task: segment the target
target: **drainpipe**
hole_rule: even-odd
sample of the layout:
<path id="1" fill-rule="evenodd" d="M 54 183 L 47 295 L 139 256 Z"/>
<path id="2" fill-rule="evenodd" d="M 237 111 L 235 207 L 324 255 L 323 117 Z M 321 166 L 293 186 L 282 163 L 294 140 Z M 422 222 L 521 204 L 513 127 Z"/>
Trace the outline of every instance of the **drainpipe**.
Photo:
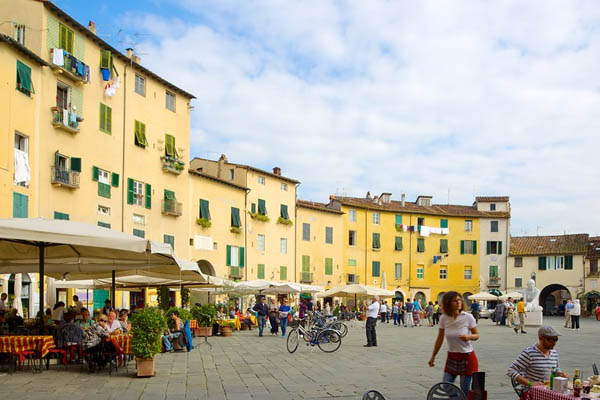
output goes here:
<path id="1" fill-rule="evenodd" d="M 365 209 L 365 286 L 367 286 L 368 285 L 367 280 L 367 276 L 368 266 L 367 268 L 368 256 L 367 252 L 368 244 L 368 237 L 367 239 L 368 233 L 368 229 L 367 225 L 368 219 L 367 217 L 368 213 L 368 209 Z"/>
<path id="2" fill-rule="evenodd" d="M 297 198 L 298 200 L 297 189 L 299 185 L 300 184 L 296 184 L 295 187 L 295 201 L 294 205 L 295 213 L 294 227 L 295 225 L 294 234 L 294 282 L 297 282 L 297 237 L 298 233 L 297 216 Z"/>
<path id="3" fill-rule="evenodd" d="M 248 253 L 249 251 L 247 245 L 247 202 L 249 189 L 246 189 L 245 193 L 244 222 L 244 246 L 245 250 L 244 255 L 245 260 L 244 261 L 245 265 L 245 269 L 244 273 L 246 282 L 248 279 L 248 274 L 247 272 L 249 267 L 248 262 Z"/>
<path id="4" fill-rule="evenodd" d="M 125 175 L 125 161 L 126 139 L 126 120 L 127 112 L 126 114 L 127 104 L 127 72 L 128 66 L 126 63 L 124 68 L 123 87 L 123 93 L 124 97 L 123 104 L 123 127 L 122 150 L 122 167 L 121 198 L 122 209 L 121 212 L 121 231 L 124 232 L 124 223 L 125 217 L 124 213 L 125 205 L 125 188 L 126 184 Z M 113 306 L 115 305 L 113 302 Z"/>
<path id="5" fill-rule="evenodd" d="M 411 286 L 410 288 L 411 280 L 412 259 L 412 232 L 408 231 L 409 233 L 409 261 L 408 282 L 408 292 L 409 292 L 407 297 L 410 298 L 411 296 L 410 292 Z M 410 214 L 409 222 L 409 226 L 412 226 L 412 214 Z"/>

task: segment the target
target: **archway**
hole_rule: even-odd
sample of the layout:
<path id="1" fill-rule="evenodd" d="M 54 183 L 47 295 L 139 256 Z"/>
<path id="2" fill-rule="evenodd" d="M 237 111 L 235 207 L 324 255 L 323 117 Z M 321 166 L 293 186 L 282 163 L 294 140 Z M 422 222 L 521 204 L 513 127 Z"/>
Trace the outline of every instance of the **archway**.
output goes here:
<path id="1" fill-rule="evenodd" d="M 463 301 L 465 305 L 465 309 L 470 309 L 472 302 L 468 297 L 472 295 L 472 293 L 470 292 L 465 292 L 463 295 Z"/>
<path id="2" fill-rule="evenodd" d="M 419 291 L 415 295 L 415 299 L 418 300 L 423 310 L 426 306 L 426 297 L 424 293 Z"/>
<path id="3" fill-rule="evenodd" d="M 405 298 L 405 296 L 402 290 L 398 289 L 396 289 L 395 294 L 394 301 L 397 302 L 404 302 Z"/>
<path id="4" fill-rule="evenodd" d="M 212 276 L 216 276 L 216 273 L 214 268 L 210 262 L 206 260 L 198 260 L 197 263 L 202 273 L 207 274 Z"/>
<path id="5" fill-rule="evenodd" d="M 438 304 L 442 304 L 441 303 L 443 296 L 447 293 L 445 292 L 440 292 L 437 297 L 436 302 L 437 300 Z"/>
<path id="6" fill-rule="evenodd" d="M 592 290 L 585 294 L 585 304 L 586 310 L 589 314 L 590 315 L 595 315 L 595 309 L 600 303 L 600 292 L 596 291 L 597 290 Z"/>
<path id="7" fill-rule="evenodd" d="M 552 284 L 545 287 L 540 293 L 539 299 L 539 303 L 543 308 L 543 314 L 548 316 L 553 314 L 557 314 L 558 306 L 564 302 L 572 298 L 570 291 L 564 286 L 559 284 Z"/>

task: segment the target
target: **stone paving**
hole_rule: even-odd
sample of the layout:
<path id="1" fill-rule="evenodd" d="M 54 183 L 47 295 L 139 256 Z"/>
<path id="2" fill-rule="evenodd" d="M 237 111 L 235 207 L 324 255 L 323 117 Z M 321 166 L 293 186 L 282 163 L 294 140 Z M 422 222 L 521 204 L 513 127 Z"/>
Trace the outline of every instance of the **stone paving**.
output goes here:
<path id="1" fill-rule="evenodd" d="M 284 339 L 268 335 L 259 339 L 257 330 L 236 332 L 234 336 L 209 338 L 210 347 L 201 343 L 203 339 L 195 338 L 196 348 L 189 353 L 162 354 L 157 356 L 156 364 L 157 376 L 153 378 L 136 378 L 134 365 L 127 373 L 124 368 L 110 378 L 106 372 L 90 374 L 76 366 L 70 366 L 68 371 L 55 365 L 40 374 L 20 370 L 12 376 L 0 373 L 0 391 L 3 399 L 117 399 L 121 400 L 190 399 L 359 399 L 367 389 L 377 389 L 389 399 L 425 399 L 428 388 L 441 379 L 445 353 L 442 347 L 434 369 L 427 365 L 438 328 L 397 328 L 391 323 L 377 326 L 379 347 L 364 349 L 365 338 L 363 326 L 355 322 L 339 350 L 331 355 L 301 344 L 294 355 L 287 352 Z M 536 329 L 529 328 L 529 334 L 516 334 L 506 327 L 495 326 L 491 321 L 481 320 L 480 325 L 481 338 L 474 346 L 480 362 L 480 370 L 485 371 L 489 400 L 517 399 L 504 372 L 522 349 L 536 341 Z M 571 372 L 576 368 L 583 369 L 586 377 L 590 375 L 592 361 L 600 363 L 600 322 L 590 319 L 583 319 L 581 332 L 562 328 L 562 319 L 552 318 L 545 322 L 559 328 L 563 335 L 557 345 L 563 370 Z"/>

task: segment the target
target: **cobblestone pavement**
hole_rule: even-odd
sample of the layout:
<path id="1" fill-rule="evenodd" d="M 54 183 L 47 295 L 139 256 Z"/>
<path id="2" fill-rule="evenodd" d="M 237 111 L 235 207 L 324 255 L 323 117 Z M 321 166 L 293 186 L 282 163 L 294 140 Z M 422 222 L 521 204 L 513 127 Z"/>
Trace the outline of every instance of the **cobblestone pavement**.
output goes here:
<path id="1" fill-rule="evenodd" d="M 364 327 L 355 322 L 339 350 L 332 354 L 301 345 L 293 355 L 286 351 L 284 339 L 268 335 L 259 339 L 257 330 L 237 332 L 231 337 L 208 338 L 211 347 L 201 343 L 201 338 L 195 338 L 196 348 L 189 353 L 158 354 L 156 362 L 157 377 L 136 379 L 134 365 L 127 373 L 124 368 L 110 378 L 106 372 L 90 374 L 76 366 L 70 366 L 68 371 L 53 365 L 41 374 L 18 370 L 12 377 L 0 372 L 0 391 L 3 399 L 120 399 L 170 399 L 360 399 L 363 392 L 369 389 L 379 390 L 389 399 L 425 399 L 428 388 L 441 379 L 445 353 L 444 347 L 438 356 L 436 367 L 430 369 L 426 363 L 430 356 L 437 329 L 428 327 L 398 328 L 391 323 L 377 326 L 378 348 L 364 348 L 365 338 Z M 480 325 L 481 338 L 474 346 L 480 362 L 480 370 L 485 371 L 489 400 L 517 399 L 504 372 L 521 350 L 537 340 L 536 329 L 528 328 L 529 334 L 516 334 L 506 327 L 495 326 L 491 321 L 481 320 Z M 562 328 L 562 319 L 552 318 L 545 322 L 555 326 L 563 333 L 557 346 L 563 370 L 571 372 L 576 368 L 584 369 L 584 377 L 590 376 L 592 361 L 600 363 L 600 322 L 590 319 L 583 319 L 581 332 Z"/>

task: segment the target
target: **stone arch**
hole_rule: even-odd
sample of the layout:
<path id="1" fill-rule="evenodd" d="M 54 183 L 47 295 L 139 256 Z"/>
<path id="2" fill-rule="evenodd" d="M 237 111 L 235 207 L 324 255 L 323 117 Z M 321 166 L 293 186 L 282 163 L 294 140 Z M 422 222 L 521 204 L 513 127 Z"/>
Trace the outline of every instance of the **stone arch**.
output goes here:
<path id="1" fill-rule="evenodd" d="M 405 293 L 400 288 L 396 288 L 395 291 L 395 295 L 394 300 L 397 301 L 404 302 L 406 298 Z"/>
<path id="2" fill-rule="evenodd" d="M 427 304 L 426 301 L 426 297 L 424 293 L 420 291 L 415 293 L 415 299 L 419 301 L 420 304 L 423 309 L 425 308 Z"/>
<path id="3" fill-rule="evenodd" d="M 543 307 L 543 311 L 544 315 L 551 315 L 553 307 L 558 307 L 562 302 L 573 298 L 569 290 L 564 286 L 560 284 L 550 284 L 543 288 L 540 293 L 539 300 L 539 304 Z"/>
<path id="4" fill-rule="evenodd" d="M 198 260 L 197 263 L 202 273 L 207 274 L 212 276 L 216 276 L 216 273 L 214 268 L 212 264 L 207 260 Z"/>
<path id="5" fill-rule="evenodd" d="M 445 292 L 440 292 L 437 296 L 436 300 L 440 305 L 443 297 L 446 293 L 447 292 Z"/>
<path id="6" fill-rule="evenodd" d="M 463 301 L 465 305 L 465 309 L 470 309 L 472 301 L 467 297 L 470 296 L 474 293 L 469 292 L 465 292 L 463 295 Z"/>

